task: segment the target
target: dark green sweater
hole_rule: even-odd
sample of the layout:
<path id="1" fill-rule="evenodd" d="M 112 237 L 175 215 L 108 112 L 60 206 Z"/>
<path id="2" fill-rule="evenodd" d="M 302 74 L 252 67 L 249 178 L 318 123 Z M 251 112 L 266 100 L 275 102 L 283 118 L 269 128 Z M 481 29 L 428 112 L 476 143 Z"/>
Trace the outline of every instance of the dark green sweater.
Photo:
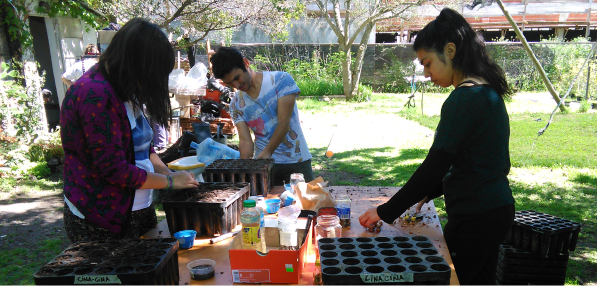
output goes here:
<path id="1" fill-rule="evenodd" d="M 469 87 L 461 87 L 454 90 L 442 105 L 440 121 L 437 128 L 434 141 L 425 160 L 399 192 L 388 201 L 377 208 L 379 217 L 386 222 L 391 223 L 410 207 L 427 196 L 431 199 L 444 195 L 447 215 L 461 215 L 483 213 L 503 206 L 515 204 L 507 177 L 510 169 L 509 146 L 509 119 L 503 99 L 489 85 L 477 85 Z"/>

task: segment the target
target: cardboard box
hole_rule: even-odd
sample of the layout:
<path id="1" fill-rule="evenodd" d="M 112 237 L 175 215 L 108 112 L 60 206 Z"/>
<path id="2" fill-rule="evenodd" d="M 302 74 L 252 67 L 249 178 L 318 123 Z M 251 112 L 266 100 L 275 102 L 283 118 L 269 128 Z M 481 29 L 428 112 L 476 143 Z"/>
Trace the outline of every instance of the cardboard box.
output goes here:
<path id="1" fill-rule="evenodd" d="M 242 235 L 237 235 L 231 245 L 229 250 L 230 264 L 234 283 L 298 283 L 308 255 L 308 246 L 312 243 L 312 239 L 313 223 L 307 223 L 307 218 L 298 218 L 297 243 L 300 247 L 298 251 L 284 250 L 279 250 L 279 234 L 277 226 L 277 219 L 266 219 L 265 224 L 266 228 L 265 235 L 268 254 L 261 254 L 254 250 L 242 248 Z"/>

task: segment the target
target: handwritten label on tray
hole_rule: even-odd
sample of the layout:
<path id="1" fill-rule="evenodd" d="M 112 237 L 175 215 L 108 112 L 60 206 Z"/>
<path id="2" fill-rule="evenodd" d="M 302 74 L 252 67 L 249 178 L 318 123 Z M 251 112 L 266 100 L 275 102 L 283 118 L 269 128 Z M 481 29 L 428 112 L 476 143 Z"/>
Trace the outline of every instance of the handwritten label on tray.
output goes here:
<path id="1" fill-rule="evenodd" d="M 117 275 L 75 275 L 75 279 L 74 284 L 123 284 L 120 280 Z"/>
<path id="2" fill-rule="evenodd" d="M 359 275 L 364 283 L 376 283 L 399 282 L 414 282 L 413 275 L 415 273 L 383 273 L 379 274 L 365 274 Z"/>

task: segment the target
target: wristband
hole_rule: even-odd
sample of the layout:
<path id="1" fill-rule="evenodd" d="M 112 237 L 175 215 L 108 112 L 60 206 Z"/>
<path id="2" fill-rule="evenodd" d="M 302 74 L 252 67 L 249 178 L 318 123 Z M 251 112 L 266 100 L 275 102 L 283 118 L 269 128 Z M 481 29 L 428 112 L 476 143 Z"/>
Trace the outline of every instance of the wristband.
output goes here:
<path id="1" fill-rule="evenodd" d="M 167 190 L 172 190 L 173 186 L 173 180 L 171 176 L 169 175 L 167 175 L 168 185 L 166 189 Z"/>

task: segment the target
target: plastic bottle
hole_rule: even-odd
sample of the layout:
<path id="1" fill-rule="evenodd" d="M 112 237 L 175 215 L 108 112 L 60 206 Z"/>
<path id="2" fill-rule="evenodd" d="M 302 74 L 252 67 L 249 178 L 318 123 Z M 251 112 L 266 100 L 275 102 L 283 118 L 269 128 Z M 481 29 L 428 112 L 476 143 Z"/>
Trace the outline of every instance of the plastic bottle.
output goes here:
<path id="1" fill-rule="evenodd" d="M 241 213 L 242 233 L 242 240 L 243 248 L 248 249 L 254 249 L 262 252 L 262 247 L 260 233 L 260 219 L 261 215 L 259 211 L 255 208 L 256 204 L 255 200 L 245 200 L 243 203 L 244 208 Z"/>
<path id="2" fill-rule="evenodd" d="M 265 252 L 266 249 L 265 244 L 265 222 L 264 218 L 265 210 L 265 202 L 263 196 L 251 196 L 247 199 L 256 201 L 256 205 L 255 207 L 260 213 L 260 224 L 259 237 L 261 238 L 261 242 L 262 252 Z"/>
<path id="3" fill-rule="evenodd" d="M 350 227 L 351 223 L 350 221 L 351 207 L 351 200 L 348 194 L 340 194 L 336 197 L 335 204 L 337 210 L 338 216 L 340 219 L 340 223 L 342 227 Z"/>
<path id="4" fill-rule="evenodd" d="M 214 161 L 220 159 L 240 159 L 240 152 L 233 149 L 223 144 L 217 142 L 210 138 L 206 138 L 204 141 L 199 144 L 195 142 L 191 142 L 190 146 L 196 149 L 197 155 L 197 160 L 208 165 Z"/>

